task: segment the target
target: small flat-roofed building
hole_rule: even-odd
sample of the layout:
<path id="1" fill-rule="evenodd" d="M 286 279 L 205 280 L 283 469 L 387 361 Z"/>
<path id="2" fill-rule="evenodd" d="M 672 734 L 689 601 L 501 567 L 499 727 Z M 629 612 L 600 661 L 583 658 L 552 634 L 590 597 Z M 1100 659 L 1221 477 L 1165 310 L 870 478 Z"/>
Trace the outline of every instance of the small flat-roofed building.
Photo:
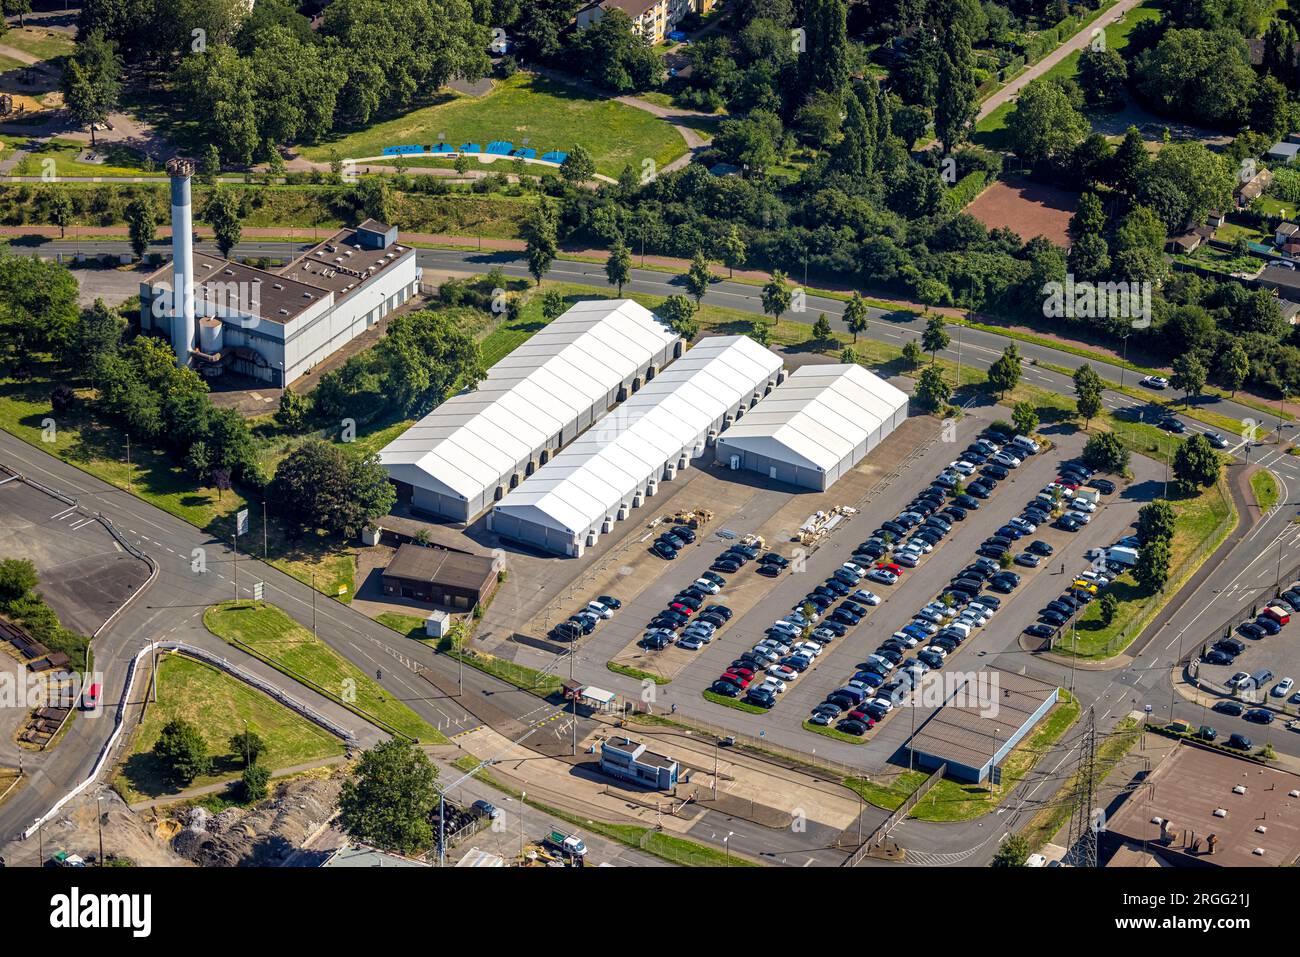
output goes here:
<path id="1" fill-rule="evenodd" d="M 327 868 L 354 868 L 395 867 L 400 868 L 429 867 L 429 864 L 387 852 L 362 844 L 345 843 L 320 865 Z"/>
<path id="2" fill-rule="evenodd" d="M 993 770 L 1055 705 L 1059 697 L 1059 687 L 1052 683 L 998 669 L 968 674 L 907 742 L 919 766 L 930 770 L 947 765 L 946 775 L 956 780 L 979 783 L 988 778 Z"/>
<path id="3" fill-rule="evenodd" d="M 1300 151 L 1300 144 L 1287 141 L 1283 141 L 1274 144 L 1265 152 L 1265 157 L 1269 160 L 1288 164 L 1294 162 Z"/>
<path id="4" fill-rule="evenodd" d="M 725 466 L 757 472 L 773 480 L 823 492 L 851 469 L 908 417 L 908 395 L 857 364 L 805 365 L 794 372 L 756 408 L 717 439 L 716 460 Z"/>
<path id="5" fill-rule="evenodd" d="M 657 790 L 669 790 L 678 782 L 679 763 L 668 757 L 648 750 L 646 745 L 623 736 L 602 741 L 600 756 L 600 767 L 603 772 L 639 785 Z"/>
<path id="6" fill-rule="evenodd" d="M 497 588 L 499 570 L 495 559 L 412 544 L 403 544 L 382 574 L 383 594 L 424 602 L 456 610 L 467 610 L 487 600 Z"/>
<path id="7" fill-rule="evenodd" d="M 1099 834 L 1099 857 L 1118 867 L 1126 858 L 1113 859 L 1125 849 L 1141 849 L 1168 865 L 1192 867 L 1292 867 L 1300 857 L 1300 775 L 1195 743 L 1184 742 L 1174 749 L 1107 819 L 1105 829 Z"/>

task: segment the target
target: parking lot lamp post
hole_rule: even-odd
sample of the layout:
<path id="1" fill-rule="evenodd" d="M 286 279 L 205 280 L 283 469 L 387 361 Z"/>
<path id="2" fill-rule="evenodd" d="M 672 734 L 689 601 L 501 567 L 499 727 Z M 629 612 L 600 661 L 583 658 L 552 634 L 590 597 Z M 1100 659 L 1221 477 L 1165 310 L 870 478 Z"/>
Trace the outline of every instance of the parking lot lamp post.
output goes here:
<path id="1" fill-rule="evenodd" d="M 1279 536 L 1278 543 L 1278 547 L 1277 568 L 1275 586 L 1275 597 L 1280 594 L 1280 576 L 1282 560 L 1284 540 L 1284 536 Z"/>
<path id="2" fill-rule="evenodd" d="M 1126 368 L 1126 361 L 1127 341 L 1130 333 L 1127 330 L 1122 337 L 1122 351 L 1121 374 L 1120 389 L 1122 393 L 1124 386 L 1124 379 Z"/>
<path id="3" fill-rule="evenodd" d="M 1283 424 L 1284 406 L 1288 393 L 1288 389 L 1284 384 L 1281 388 L 1281 398 L 1279 402 L 1277 440 L 1276 444 L 1280 445 L 1281 443 Z"/>
<path id="4" fill-rule="evenodd" d="M 724 838 L 724 845 L 726 852 L 726 857 L 729 858 L 730 856 L 730 840 L 734 833 L 735 832 L 729 832 Z"/>
<path id="5" fill-rule="evenodd" d="M 719 763 L 719 750 L 720 742 L 715 734 L 715 746 L 713 778 L 713 800 L 717 801 Z"/>

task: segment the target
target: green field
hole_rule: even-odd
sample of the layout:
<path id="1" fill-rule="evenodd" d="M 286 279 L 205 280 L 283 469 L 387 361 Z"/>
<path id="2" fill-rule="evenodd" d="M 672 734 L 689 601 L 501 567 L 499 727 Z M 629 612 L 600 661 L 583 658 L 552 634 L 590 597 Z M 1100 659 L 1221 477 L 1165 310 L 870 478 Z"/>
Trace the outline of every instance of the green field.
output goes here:
<path id="1" fill-rule="evenodd" d="M 1159 19 L 1162 14 L 1157 0 L 1146 0 L 1142 4 L 1130 11 L 1121 22 L 1108 25 L 1105 29 L 1106 48 L 1120 52 L 1129 43 L 1129 35 L 1136 26 L 1145 21 Z M 973 143 L 990 149 L 1004 150 L 1009 149 L 1005 132 L 1007 119 L 1016 106 L 1013 101 L 1001 105 L 976 124 L 975 131 L 971 138 Z M 1074 52 L 1064 58 L 1043 75 L 1042 79 L 1067 78 L 1076 76 L 1080 53 Z"/>
<path id="2" fill-rule="evenodd" d="M 197 787 L 238 777 L 243 767 L 243 759 L 230 752 L 229 738 L 248 729 L 256 732 L 268 746 L 260 762 L 270 769 L 281 769 L 343 754 L 343 743 L 324 729 L 230 675 L 206 663 L 177 655 L 166 655 L 158 666 L 158 702 L 149 705 L 128 757 L 121 768 L 119 781 L 129 802 L 175 792 L 152 750 L 164 726 L 173 719 L 184 719 L 197 727 L 204 737 L 213 761 L 212 773 L 192 781 L 187 787 Z"/>
<path id="3" fill-rule="evenodd" d="M 364 672 L 276 607 L 263 602 L 227 602 L 208 608 L 204 614 L 204 624 L 213 634 L 263 660 L 291 677 L 300 680 L 369 719 L 376 719 L 387 727 L 427 743 L 445 743 L 447 739 L 399 700 L 393 697 Z"/>
<path id="4" fill-rule="evenodd" d="M 481 98 L 449 94 L 440 102 L 336 140 L 302 148 L 302 153 L 309 159 L 325 162 L 336 156 L 341 158 L 379 156 L 385 146 L 436 143 L 442 133 L 452 143 L 474 142 L 484 145 L 502 139 L 537 149 L 539 154 L 552 150 L 568 151 L 578 144 L 589 150 L 599 173 L 615 177 L 629 164 L 639 173 L 644 159 L 651 159 L 661 168 L 686 152 L 685 141 L 671 125 L 649 113 L 611 100 L 590 98 L 564 84 L 522 73 L 498 83 L 494 91 Z"/>
<path id="5" fill-rule="evenodd" d="M 1280 491 L 1276 480 L 1272 473 L 1261 468 L 1251 476 L 1250 483 L 1255 496 L 1258 507 L 1263 511 L 1267 511 L 1277 503 L 1280 497 Z"/>
<path id="6" fill-rule="evenodd" d="M 31 140 L 19 145 L 29 153 L 15 167 L 14 174 L 29 176 L 42 175 L 48 160 L 54 160 L 56 175 L 86 177 L 135 177 L 157 173 L 157 170 L 146 169 L 143 156 L 138 151 L 116 144 L 97 147 L 97 152 L 106 157 L 103 164 L 79 162 L 76 157 L 89 145 L 71 140 L 55 138 L 44 141 Z"/>
<path id="7" fill-rule="evenodd" d="M 69 34 L 55 32 L 36 27 L 29 26 L 24 28 L 11 27 L 0 39 L 0 45 L 11 47 L 43 59 L 50 59 L 71 53 L 74 47 L 74 42 Z"/>

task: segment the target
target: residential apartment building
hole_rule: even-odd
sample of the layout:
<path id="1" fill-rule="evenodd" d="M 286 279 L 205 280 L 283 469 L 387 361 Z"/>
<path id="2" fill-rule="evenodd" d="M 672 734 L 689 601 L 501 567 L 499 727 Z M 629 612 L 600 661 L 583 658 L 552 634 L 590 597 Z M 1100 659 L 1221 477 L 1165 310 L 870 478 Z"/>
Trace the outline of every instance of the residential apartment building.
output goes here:
<path id="1" fill-rule="evenodd" d="M 623 11 L 631 18 L 634 28 L 651 43 L 662 42 L 689 13 L 707 14 L 714 8 L 717 0 L 595 0 L 577 12 L 576 21 L 578 28 L 584 28 L 600 20 L 606 11 L 617 8 Z"/>

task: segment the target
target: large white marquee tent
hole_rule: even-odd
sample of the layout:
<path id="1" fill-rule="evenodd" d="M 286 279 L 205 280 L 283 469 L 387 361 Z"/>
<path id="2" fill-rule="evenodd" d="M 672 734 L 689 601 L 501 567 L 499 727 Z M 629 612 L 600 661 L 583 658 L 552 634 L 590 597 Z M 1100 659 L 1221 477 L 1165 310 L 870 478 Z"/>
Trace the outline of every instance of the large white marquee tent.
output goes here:
<path id="1" fill-rule="evenodd" d="M 783 372 L 778 357 L 746 336 L 707 337 L 498 503 L 490 514 L 491 527 L 497 534 L 562 555 L 577 556 L 657 491 L 659 481 L 672 478 L 716 441 L 721 432 L 742 416 L 778 383 Z"/>
<path id="2" fill-rule="evenodd" d="M 579 302 L 491 368 L 477 388 L 448 399 L 382 450 L 379 459 L 398 488 L 399 501 L 427 513 L 467 524 L 541 466 L 615 404 L 624 400 L 656 375 L 681 349 L 680 339 L 644 307 L 631 300 L 596 300 Z"/>
<path id="3" fill-rule="evenodd" d="M 720 439 L 716 447 L 717 461 L 732 468 L 752 470 L 778 481 L 815 490 L 827 490 L 908 417 L 908 395 L 857 364 L 805 365 L 794 372 L 763 404 Z"/>

